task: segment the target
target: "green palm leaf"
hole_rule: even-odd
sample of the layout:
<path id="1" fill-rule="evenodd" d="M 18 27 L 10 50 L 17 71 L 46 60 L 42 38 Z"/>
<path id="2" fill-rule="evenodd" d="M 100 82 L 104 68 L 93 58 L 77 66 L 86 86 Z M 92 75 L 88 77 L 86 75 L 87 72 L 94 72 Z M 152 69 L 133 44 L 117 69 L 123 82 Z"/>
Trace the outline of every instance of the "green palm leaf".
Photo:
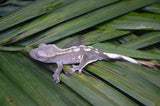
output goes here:
<path id="1" fill-rule="evenodd" d="M 149 6 L 144 7 L 143 10 L 148 12 L 159 13 L 160 13 L 160 2 Z"/>
<path id="2" fill-rule="evenodd" d="M 42 43 L 53 43 L 62 48 L 65 48 L 77 45 L 89 45 L 105 52 L 121 54 L 132 57 L 139 60 L 149 61 L 158 65 L 160 61 L 159 34 L 159 5 L 158 0 L 86 0 L 73 0 L 65 1 L 53 0 L 49 1 L 37 0 L 36 2 L 23 7 L 1 18 L 0 33 L 0 106 L 13 105 L 53 105 L 57 106 L 66 105 L 98 105 L 123 105 L 121 106 L 130 105 L 160 105 L 160 71 L 158 67 L 149 68 L 141 65 L 138 65 L 122 61 L 101 61 L 95 62 L 86 66 L 83 71 L 83 74 L 80 75 L 76 73 L 69 75 L 62 73 L 60 75 L 61 82 L 57 84 L 54 82 L 52 76 L 57 66 L 54 64 L 47 64 L 36 61 L 30 58 L 28 52 L 35 47 Z M 21 4 L 21 0 L 19 1 L 11 1 L 5 2 L 0 5 L 7 8 L 9 2 Z M 70 65 L 64 65 L 63 70 L 69 72 Z M 138 25 L 148 26 L 144 28 L 137 28 Z M 48 10 L 48 5 L 52 5 L 51 10 L 53 11 Z M 32 10 L 32 12 L 26 14 L 26 12 Z M 42 6 L 41 3 L 47 3 Z M 53 1 L 53 5 L 49 3 Z M 9 22 L 5 20 L 10 19 Z M 20 14 L 24 14 L 21 17 Z M 14 18 L 10 16 L 16 16 Z"/>
<path id="3" fill-rule="evenodd" d="M 152 45 L 156 43 L 160 42 L 160 38 L 159 40 L 160 36 L 160 32 L 150 32 L 152 33 L 148 33 L 141 36 L 137 38 L 123 44 L 120 46 L 127 47 L 137 49 L 149 46 L 150 45 Z"/>
<path id="4" fill-rule="evenodd" d="M 36 2 L 26 6 L 17 10 L 10 14 L 6 16 L 1 18 L 0 21 L 0 31 L 4 30 L 15 25 L 25 21 L 29 19 L 31 19 L 35 17 L 39 16 L 48 12 L 58 7 L 58 6 L 62 6 L 66 3 L 70 1 L 69 0 L 65 1 L 66 0 L 58 0 L 60 1 L 52 0 L 44 0 L 46 1 L 41 0 Z M 39 8 L 40 7 L 42 8 Z"/>
<path id="5" fill-rule="evenodd" d="M 115 0 L 108 0 L 107 2 L 104 0 L 99 0 L 97 3 L 97 0 L 91 1 L 81 0 L 79 1 L 75 1 L 75 2 L 56 10 L 49 14 L 45 15 L 26 25 L 23 25 L 22 28 L 20 28 L 6 36 L 0 42 L 3 43 L 7 42 L 8 43 L 14 42 L 25 37 L 30 36 L 35 33 L 43 30 L 50 27 L 55 25 L 59 23 L 69 19 L 85 13 L 87 13 L 87 12 L 111 3 L 117 1 Z M 70 13 L 71 8 L 72 10 Z M 80 8 L 83 7 L 83 9 Z"/>
<path id="6" fill-rule="evenodd" d="M 0 55 L 0 62 L 3 64 L 0 64 L 1 69 L 1 73 L 0 75 L 4 77 L 2 77 L 0 78 L 1 84 L 0 88 L 1 92 L 5 95 L 5 98 L 9 98 L 17 105 L 21 105 L 25 103 L 28 103 L 32 105 L 64 105 L 68 103 L 71 104 L 77 104 L 82 105 L 87 103 L 79 97 L 72 93 L 69 89 L 66 88 L 66 86 L 59 85 L 54 84 L 53 80 L 51 76 L 51 75 L 48 74 L 43 72 L 47 71 L 38 67 L 32 62 L 28 59 L 22 55 L 18 53 L 9 53 L 1 52 Z M 9 85 L 13 85 L 13 87 L 9 87 Z M 10 83 L 8 83 L 4 82 L 6 81 Z M 17 96 L 20 95 L 22 96 Z M 6 88 L 7 86 L 7 90 Z M 79 100 L 79 104 L 78 102 Z"/>
<path id="7" fill-rule="evenodd" d="M 103 25 L 97 27 L 104 29 L 106 28 L 117 29 L 125 29 L 130 30 L 128 29 L 133 30 L 160 30 L 160 19 L 159 21 L 160 15 L 156 14 L 146 13 L 136 13 L 132 12 L 132 13 L 127 14 L 118 18 L 114 20 L 103 24 Z"/>

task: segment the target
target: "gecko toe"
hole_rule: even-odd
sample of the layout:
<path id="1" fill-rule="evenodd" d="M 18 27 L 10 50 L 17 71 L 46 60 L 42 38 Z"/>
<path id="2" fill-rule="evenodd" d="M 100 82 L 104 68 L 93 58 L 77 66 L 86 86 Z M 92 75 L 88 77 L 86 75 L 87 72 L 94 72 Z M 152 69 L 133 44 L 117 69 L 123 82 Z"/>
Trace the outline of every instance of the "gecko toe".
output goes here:
<path id="1" fill-rule="evenodd" d="M 78 70 L 78 74 L 82 74 L 82 70 Z"/>
<path id="2" fill-rule="evenodd" d="M 59 78 L 54 82 L 59 83 L 60 81 L 60 79 Z"/>
<path id="3" fill-rule="evenodd" d="M 71 72 L 68 73 L 72 74 L 77 70 L 75 70 L 72 68 L 69 69 Z"/>
<path id="4" fill-rule="evenodd" d="M 58 78 L 54 78 L 54 82 L 59 83 L 60 81 L 60 79 Z"/>
<path id="5" fill-rule="evenodd" d="M 59 75 L 55 74 L 53 76 L 54 82 L 59 83 L 60 82 Z"/>

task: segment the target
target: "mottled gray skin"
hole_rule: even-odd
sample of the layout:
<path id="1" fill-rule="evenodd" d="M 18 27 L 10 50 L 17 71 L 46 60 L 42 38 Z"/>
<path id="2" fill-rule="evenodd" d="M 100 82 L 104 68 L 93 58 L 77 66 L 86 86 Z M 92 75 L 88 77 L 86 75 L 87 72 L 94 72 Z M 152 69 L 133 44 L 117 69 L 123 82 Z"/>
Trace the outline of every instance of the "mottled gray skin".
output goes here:
<path id="1" fill-rule="evenodd" d="M 53 76 L 54 80 L 56 83 L 60 82 L 59 75 L 61 73 L 63 66 L 63 64 L 74 64 L 79 63 L 79 65 L 72 65 L 72 67 L 73 68 L 69 69 L 73 71 L 70 73 L 74 73 L 77 69 L 79 74 L 83 73 L 82 72 L 82 69 L 87 65 L 93 62 L 104 59 L 119 59 L 128 61 L 132 63 L 138 64 L 139 63 L 135 60 L 129 57 L 116 54 L 110 53 L 106 53 L 102 52 L 97 49 L 94 48 L 90 46 L 86 46 L 82 45 L 78 46 L 74 46 L 66 49 L 61 49 L 56 46 L 57 45 L 51 44 L 47 44 L 49 45 L 44 44 L 40 44 L 39 47 L 34 49 L 30 51 L 30 56 L 36 60 L 46 63 L 55 63 L 59 66 L 58 67 L 55 72 Z"/>

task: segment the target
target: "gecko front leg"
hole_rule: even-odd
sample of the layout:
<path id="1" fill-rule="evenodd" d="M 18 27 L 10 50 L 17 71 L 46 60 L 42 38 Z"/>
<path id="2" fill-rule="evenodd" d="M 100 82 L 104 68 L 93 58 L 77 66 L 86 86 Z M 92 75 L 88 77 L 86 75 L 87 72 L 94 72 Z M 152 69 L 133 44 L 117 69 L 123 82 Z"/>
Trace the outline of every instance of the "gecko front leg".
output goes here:
<path id="1" fill-rule="evenodd" d="M 73 71 L 69 73 L 71 73 L 71 74 L 75 72 L 77 70 L 78 70 L 78 74 L 81 74 L 82 73 L 82 69 L 87 65 L 93 62 L 97 61 L 98 60 L 91 56 L 84 55 L 84 57 L 83 55 L 79 65 L 72 65 L 72 68 L 69 69 Z"/>
<path id="2" fill-rule="evenodd" d="M 58 83 L 60 82 L 59 75 L 61 72 L 63 68 L 63 64 L 59 63 L 57 63 L 58 66 L 56 70 L 53 75 L 54 80 L 57 84 Z"/>

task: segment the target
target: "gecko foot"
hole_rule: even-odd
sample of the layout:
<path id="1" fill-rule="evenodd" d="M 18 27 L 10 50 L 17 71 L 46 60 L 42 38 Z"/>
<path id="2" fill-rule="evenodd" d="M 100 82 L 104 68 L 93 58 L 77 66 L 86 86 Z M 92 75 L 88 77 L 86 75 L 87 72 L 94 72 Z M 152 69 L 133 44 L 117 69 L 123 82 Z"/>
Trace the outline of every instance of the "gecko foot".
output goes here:
<path id="1" fill-rule="evenodd" d="M 70 74 L 74 73 L 77 69 L 78 70 L 78 74 L 81 74 L 82 72 L 83 71 L 79 68 L 80 67 L 76 65 L 72 65 L 72 68 L 68 69 L 71 70 Z"/>
<path id="2" fill-rule="evenodd" d="M 78 74 L 82 74 L 82 70 L 78 70 Z"/>
<path id="3" fill-rule="evenodd" d="M 59 83 L 60 82 L 59 75 L 55 74 L 53 74 L 53 78 L 56 83 Z"/>

